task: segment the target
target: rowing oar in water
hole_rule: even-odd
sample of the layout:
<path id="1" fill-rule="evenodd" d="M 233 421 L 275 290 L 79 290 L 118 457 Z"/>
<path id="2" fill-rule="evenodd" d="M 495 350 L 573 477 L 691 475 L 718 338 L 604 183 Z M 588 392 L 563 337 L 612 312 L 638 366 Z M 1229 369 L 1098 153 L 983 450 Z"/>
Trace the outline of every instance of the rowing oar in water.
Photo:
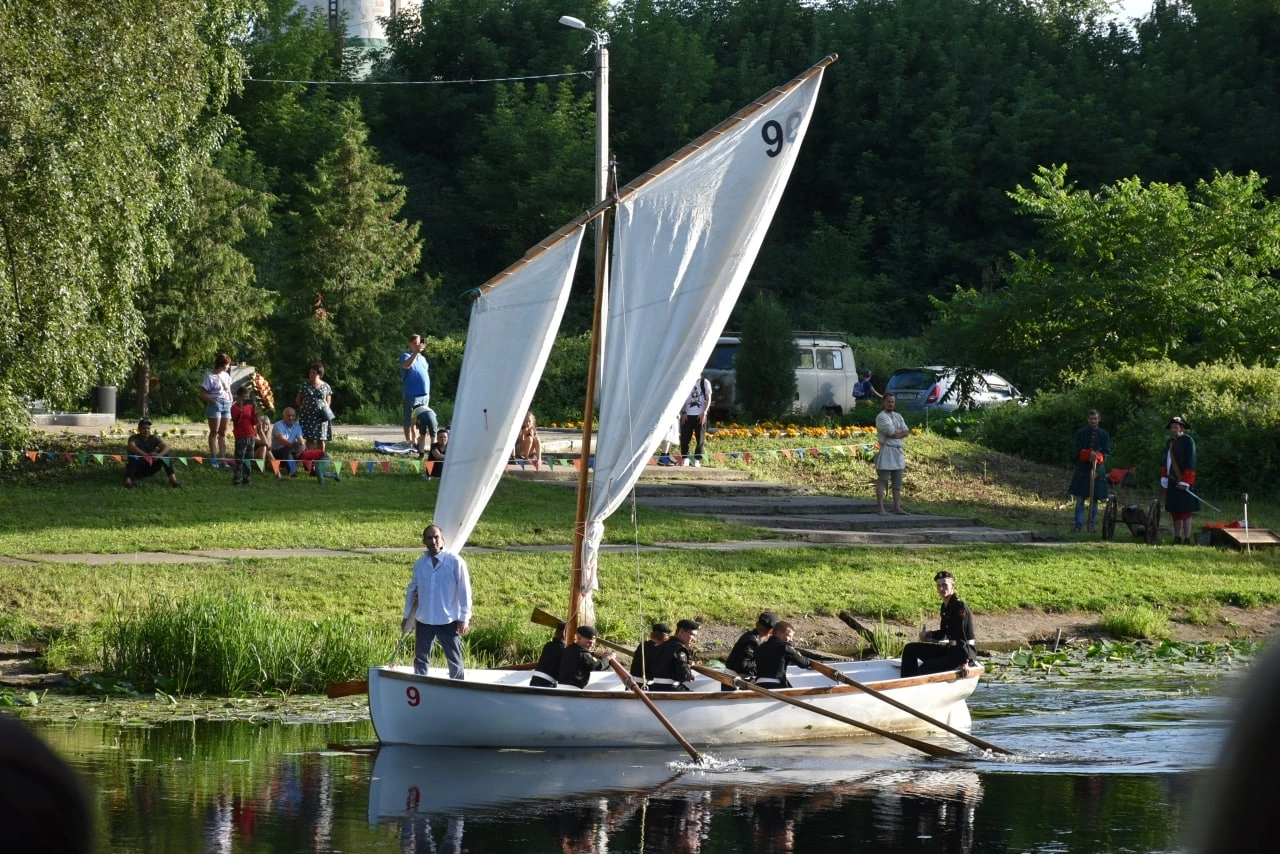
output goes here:
<path id="1" fill-rule="evenodd" d="M 327 698 L 332 699 L 361 694 L 368 694 L 369 681 L 366 679 L 326 684 L 325 693 Z M 406 632 L 402 634 L 393 651 L 391 658 L 391 663 L 395 663 L 399 656 L 402 646 L 410 634 Z"/>
<path id="2" fill-rule="evenodd" d="M 693 665 L 693 669 L 700 673 L 724 684 L 752 691 L 782 702 L 819 714 L 898 742 L 935 757 L 949 757 L 964 756 L 961 752 L 945 747 L 928 743 L 863 722 L 858 721 L 820 707 L 760 686 L 729 674 L 699 665 Z"/>
<path id="3" fill-rule="evenodd" d="M 855 687 L 868 694 L 914 716 L 927 723 L 963 739 L 983 749 L 1007 755 L 1013 755 L 1012 751 L 997 746 L 936 719 L 854 679 L 842 672 L 823 663 L 811 660 L 811 664 L 814 669 L 831 679 Z"/>
<path id="4" fill-rule="evenodd" d="M 697 762 L 702 762 L 702 756 L 680 733 L 638 684 L 616 659 L 610 659 L 610 663 L 620 679 L 647 707 L 667 730 L 692 757 Z M 553 615 L 535 607 L 530 621 L 549 627 L 558 628 L 562 621 Z M 597 635 L 597 642 L 602 645 L 628 656 L 632 655 L 632 650 Z"/>

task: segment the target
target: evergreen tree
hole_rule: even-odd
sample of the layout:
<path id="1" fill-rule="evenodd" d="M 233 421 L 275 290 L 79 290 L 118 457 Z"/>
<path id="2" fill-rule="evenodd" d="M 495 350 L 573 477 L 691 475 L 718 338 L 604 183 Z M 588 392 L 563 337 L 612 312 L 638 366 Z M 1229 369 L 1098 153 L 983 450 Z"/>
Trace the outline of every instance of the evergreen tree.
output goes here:
<path id="1" fill-rule="evenodd" d="M 743 313 L 742 337 L 735 359 L 735 388 L 745 416 L 749 420 L 761 421 L 781 419 L 792 407 L 797 391 L 795 370 L 797 351 L 788 314 L 777 299 L 768 293 L 759 293 Z"/>

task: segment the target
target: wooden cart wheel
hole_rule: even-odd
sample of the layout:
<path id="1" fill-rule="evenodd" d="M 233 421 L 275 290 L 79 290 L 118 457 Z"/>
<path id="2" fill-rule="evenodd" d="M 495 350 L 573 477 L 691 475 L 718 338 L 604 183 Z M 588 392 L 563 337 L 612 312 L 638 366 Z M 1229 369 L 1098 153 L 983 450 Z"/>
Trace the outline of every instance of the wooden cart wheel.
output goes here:
<path id="1" fill-rule="evenodd" d="M 1145 540 L 1147 545 L 1154 545 L 1158 539 L 1161 511 L 1160 501 L 1158 498 L 1151 501 L 1148 511 L 1148 523 L 1146 529 L 1146 533 Z"/>
<path id="2" fill-rule="evenodd" d="M 1108 500 L 1105 508 L 1101 531 L 1103 540 L 1108 541 L 1112 540 L 1114 537 L 1118 514 L 1118 501 L 1115 495 L 1111 495 Z"/>

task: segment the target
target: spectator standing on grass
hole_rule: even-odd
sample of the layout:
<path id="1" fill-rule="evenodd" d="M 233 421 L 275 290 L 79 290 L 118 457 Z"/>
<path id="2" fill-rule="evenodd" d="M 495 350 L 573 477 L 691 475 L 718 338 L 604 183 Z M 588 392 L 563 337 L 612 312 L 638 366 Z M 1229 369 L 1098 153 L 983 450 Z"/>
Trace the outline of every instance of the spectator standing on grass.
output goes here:
<path id="1" fill-rule="evenodd" d="M 1074 530 L 1080 533 L 1085 523 L 1085 502 L 1091 502 L 1088 526 L 1090 532 L 1094 531 L 1096 523 L 1097 502 L 1106 500 L 1108 496 L 1108 482 L 1103 464 L 1111 452 L 1109 433 L 1100 427 L 1100 413 L 1092 408 L 1087 414 L 1087 425 L 1076 432 L 1074 440 L 1075 454 L 1075 468 L 1069 488 L 1069 494 L 1076 497 L 1074 524 Z"/>
<path id="2" fill-rule="evenodd" d="M 226 435 L 231 416 L 232 396 L 229 369 L 232 359 L 225 353 L 219 353 L 216 357 L 211 371 L 204 377 L 199 392 L 201 398 L 206 404 L 205 412 L 209 428 L 208 445 L 212 465 L 217 468 L 222 460 L 227 459 Z"/>
<path id="3" fill-rule="evenodd" d="M 892 514 L 907 515 L 901 506 L 901 496 L 905 463 L 904 438 L 911 434 L 902 415 L 896 412 L 896 398 L 893 393 L 883 394 L 881 401 L 882 411 L 875 417 L 880 449 L 875 458 L 877 478 L 875 487 L 878 513 L 882 515 L 886 514 L 884 503 L 886 488 L 892 487 Z"/>
<path id="4" fill-rule="evenodd" d="M 901 659 L 901 673 L 902 677 L 944 672 L 959 668 L 962 677 L 967 675 L 969 664 L 976 664 L 975 638 L 972 614 L 968 607 L 956 594 L 956 581 L 951 572 L 943 570 L 934 575 L 936 591 L 941 598 L 939 631 L 926 631 L 922 624 L 918 643 L 906 644 Z"/>
<path id="5" fill-rule="evenodd" d="M 695 450 L 692 460 L 693 467 L 701 466 L 705 449 L 705 430 L 712 399 L 712 389 L 709 379 L 700 376 L 696 381 L 680 411 L 680 441 L 682 458 L 682 465 L 690 465 L 689 447 L 692 440 L 696 439 Z"/>
<path id="6" fill-rule="evenodd" d="M 271 435 L 271 452 L 276 460 L 288 462 L 288 476 L 293 476 L 296 472 L 296 463 L 305 449 L 305 445 L 301 425 L 297 420 L 296 410 L 292 407 L 286 407 L 283 412 L 281 420 L 273 425 Z M 283 472 L 277 471 L 277 477 L 281 478 L 286 476 Z"/>
<path id="7" fill-rule="evenodd" d="M 1160 486 L 1165 493 L 1165 506 L 1173 521 L 1174 544 L 1192 545 L 1191 530 L 1192 515 L 1201 509 L 1200 501 L 1193 493 L 1192 488 L 1196 482 L 1196 446 L 1194 440 L 1187 433 L 1189 425 L 1183 417 L 1179 415 L 1171 418 L 1167 425 L 1170 435 L 1167 441 L 1161 472 Z"/>
<path id="8" fill-rule="evenodd" d="M 253 461 L 257 427 L 257 412 L 252 400 L 250 384 L 245 383 L 238 389 L 236 400 L 231 409 L 231 415 L 235 445 L 235 463 L 233 477 L 233 485 L 249 485 Z"/>
<path id="9" fill-rule="evenodd" d="M 304 438 L 308 449 L 325 452 L 327 443 L 332 437 L 332 389 L 324 379 L 325 373 L 322 363 L 315 362 L 309 366 L 307 382 L 300 387 L 295 400 Z"/>
<path id="10" fill-rule="evenodd" d="M 430 387 L 429 364 L 423 353 L 424 343 L 422 336 L 415 333 L 408 341 L 408 348 L 400 355 L 400 367 L 402 382 L 402 405 L 404 440 L 411 445 L 415 445 L 415 433 L 416 425 L 413 411 L 419 407 L 428 407 L 430 399 Z"/>
<path id="11" fill-rule="evenodd" d="M 172 462 L 169 458 L 170 449 L 160 437 L 151 433 L 152 422 L 144 417 L 138 423 L 138 431 L 129 437 L 124 486 L 129 489 L 134 488 L 136 479 L 149 477 L 162 469 L 167 473 L 171 486 L 179 488 L 180 484 L 174 473 Z"/>
<path id="12" fill-rule="evenodd" d="M 444 550 L 445 543 L 441 528 L 431 524 L 423 531 L 423 543 L 427 551 L 415 562 L 410 582 L 407 587 L 402 626 L 402 632 L 415 631 L 415 674 L 426 675 L 434 645 L 439 642 L 444 652 L 451 679 L 464 680 L 462 637 L 469 632 L 472 613 L 472 591 L 467 563 L 460 556 Z"/>
<path id="13" fill-rule="evenodd" d="M 864 369 L 861 373 L 861 378 L 858 382 L 854 384 L 853 391 L 856 402 L 866 401 L 871 402 L 873 398 L 882 398 L 883 396 L 874 386 L 872 379 L 872 372 L 868 369 Z"/>

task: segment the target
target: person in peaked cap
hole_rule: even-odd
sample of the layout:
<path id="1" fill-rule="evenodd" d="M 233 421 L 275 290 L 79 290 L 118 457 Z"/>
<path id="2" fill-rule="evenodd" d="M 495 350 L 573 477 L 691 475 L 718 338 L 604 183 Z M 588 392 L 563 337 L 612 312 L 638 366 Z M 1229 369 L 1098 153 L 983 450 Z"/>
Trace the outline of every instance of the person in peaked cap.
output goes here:
<path id="1" fill-rule="evenodd" d="M 748 681 L 753 682 L 757 679 L 757 655 L 760 647 L 769 637 L 774 627 L 779 621 L 776 613 L 766 610 L 759 615 L 755 628 L 744 632 L 735 643 L 726 659 L 726 667 Z M 736 690 L 732 685 L 722 685 L 720 690 Z"/>
<path id="2" fill-rule="evenodd" d="M 670 628 L 666 623 L 657 622 L 652 625 L 648 639 L 638 646 L 633 654 L 630 670 L 631 675 L 637 678 L 643 687 L 648 687 L 649 678 L 655 674 L 661 646 L 666 643 L 672 633 Z"/>
<path id="3" fill-rule="evenodd" d="M 1193 544 L 1190 531 L 1192 514 L 1201 509 L 1200 501 L 1192 491 L 1196 478 L 1196 444 L 1188 433 L 1190 426 L 1182 416 L 1174 415 L 1166 425 L 1170 434 L 1166 444 L 1165 453 L 1161 471 L 1160 485 L 1165 494 L 1165 506 L 1173 521 L 1174 544 Z"/>
<path id="4" fill-rule="evenodd" d="M 924 674 L 939 673 L 958 668 L 962 677 L 967 675 L 969 665 L 976 664 L 975 638 L 972 615 L 968 607 L 956 594 L 956 581 L 951 572 L 943 570 L 934 575 L 936 590 L 942 601 L 940 608 L 940 630 L 925 631 L 923 625 L 918 643 L 909 643 L 904 648 L 901 659 L 901 676 L 906 677 Z"/>
<path id="5" fill-rule="evenodd" d="M 689 619 L 682 619 L 677 624 L 675 635 L 663 645 L 651 684 L 652 690 L 675 691 L 689 690 L 689 685 L 694 679 L 690 649 L 696 638 L 701 625 L 697 622 Z"/>
<path id="6" fill-rule="evenodd" d="M 609 661 L 614 655 L 610 649 L 597 654 L 591 650 L 599 635 L 593 626 L 578 626 L 575 643 L 565 649 L 561 659 L 558 681 L 561 687 L 570 686 L 582 689 L 587 686 L 592 672 L 609 669 Z"/>

